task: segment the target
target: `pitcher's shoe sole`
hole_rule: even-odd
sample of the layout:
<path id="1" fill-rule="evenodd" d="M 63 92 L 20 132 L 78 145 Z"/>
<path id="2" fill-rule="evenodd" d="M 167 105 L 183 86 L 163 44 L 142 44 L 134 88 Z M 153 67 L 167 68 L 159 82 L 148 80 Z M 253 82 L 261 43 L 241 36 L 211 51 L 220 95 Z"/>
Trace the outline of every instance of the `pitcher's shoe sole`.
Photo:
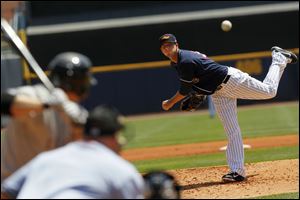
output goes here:
<path id="1" fill-rule="evenodd" d="M 286 57 L 292 61 L 290 63 L 292 64 L 297 63 L 298 59 L 296 55 L 292 52 L 285 50 L 277 46 L 275 46 L 270 49 L 273 51 L 280 52 L 282 54 Z"/>

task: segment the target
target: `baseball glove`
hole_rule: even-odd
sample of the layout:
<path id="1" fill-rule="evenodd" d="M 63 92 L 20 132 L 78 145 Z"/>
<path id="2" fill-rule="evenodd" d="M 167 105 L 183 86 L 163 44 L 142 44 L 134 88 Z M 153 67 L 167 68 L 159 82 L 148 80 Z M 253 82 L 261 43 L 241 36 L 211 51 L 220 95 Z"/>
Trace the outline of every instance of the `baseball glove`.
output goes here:
<path id="1" fill-rule="evenodd" d="M 203 104 L 203 103 L 206 99 L 207 96 L 202 94 L 198 94 L 197 92 L 191 92 L 187 97 L 183 99 L 180 105 L 180 110 L 185 111 L 195 111 L 199 106 Z"/>

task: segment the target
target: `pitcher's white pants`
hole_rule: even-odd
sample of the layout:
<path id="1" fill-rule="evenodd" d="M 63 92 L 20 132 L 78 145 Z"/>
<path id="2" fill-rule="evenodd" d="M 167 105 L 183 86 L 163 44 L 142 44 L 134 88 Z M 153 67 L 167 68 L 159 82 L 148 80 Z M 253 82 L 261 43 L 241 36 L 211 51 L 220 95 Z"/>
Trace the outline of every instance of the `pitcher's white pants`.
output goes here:
<path id="1" fill-rule="evenodd" d="M 263 82 L 262 82 L 235 68 L 229 67 L 228 73 L 231 77 L 226 84 L 222 84 L 222 88 L 213 94 L 212 97 L 217 113 L 223 125 L 225 132 L 227 135 L 228 143 L 226 153 L 227 162 L 231 171 L 236 172 L 245 177 L 246 175 L 244 164 L 244 152 L 241 131 L 238 123 L 237 112 L 237 99 L 269 99 L 275 97 L 282 74 L 288 62 L 286 57 L 281 54 L 282 53 L 272 51 L 272 63 L 266 76 Z"/>

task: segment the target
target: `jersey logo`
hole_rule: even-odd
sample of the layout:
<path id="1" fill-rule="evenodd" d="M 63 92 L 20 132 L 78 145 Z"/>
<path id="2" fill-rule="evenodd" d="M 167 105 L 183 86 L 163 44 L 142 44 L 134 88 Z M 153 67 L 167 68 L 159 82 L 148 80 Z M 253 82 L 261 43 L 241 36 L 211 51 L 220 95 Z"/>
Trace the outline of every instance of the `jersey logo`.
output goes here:
<path id="1" fill-rule="evenodd" d="M 199 82 L 199 78 L 193 78 L 192 81 L 193 84 L 195 84 Z"/>

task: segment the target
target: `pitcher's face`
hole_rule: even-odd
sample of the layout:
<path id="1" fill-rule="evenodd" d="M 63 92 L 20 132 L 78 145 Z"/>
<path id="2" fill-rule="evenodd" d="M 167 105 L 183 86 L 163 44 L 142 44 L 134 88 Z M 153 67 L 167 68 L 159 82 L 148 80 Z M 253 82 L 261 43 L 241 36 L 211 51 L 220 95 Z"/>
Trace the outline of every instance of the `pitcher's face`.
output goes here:
<path id="1" fill-rule="evenodd" d="M 163 44 L 162 44 L 160 48 L 161 52 L 167 57 L 169 58 L 173 56 L 177 53 L 178 46 L 177 43 L 171 43 L 167 42 Z"/>

